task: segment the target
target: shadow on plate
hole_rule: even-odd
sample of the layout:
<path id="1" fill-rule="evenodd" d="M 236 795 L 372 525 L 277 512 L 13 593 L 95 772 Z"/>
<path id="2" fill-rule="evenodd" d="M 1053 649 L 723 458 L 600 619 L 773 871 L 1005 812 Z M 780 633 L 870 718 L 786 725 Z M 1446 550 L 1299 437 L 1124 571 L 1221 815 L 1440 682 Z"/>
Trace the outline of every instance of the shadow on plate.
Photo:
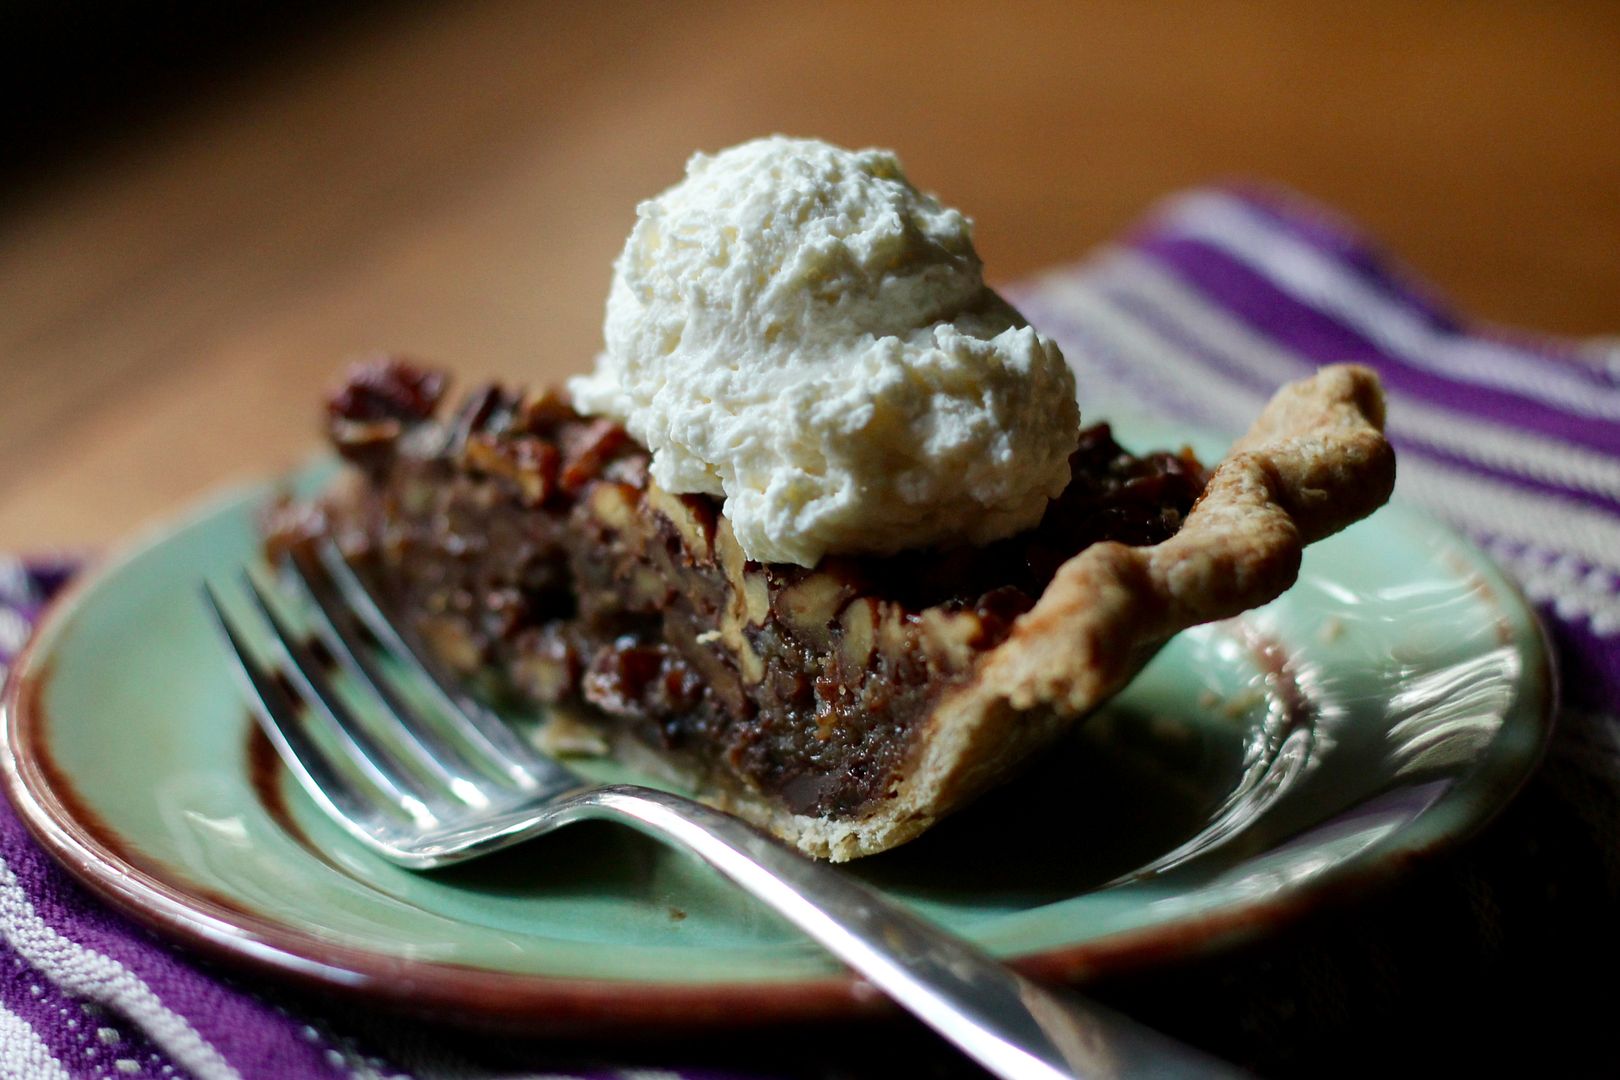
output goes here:
<path id="1" fill-rule="evenodd" d="M 1154 860 L 1199 833 L 1233 790 L 1241 768 L 1240 738 L 1225 738 L 1116 706 L 1105 710 L 1049 752 L 1039 764 L 909 844 L 850 865 L 848 870 L 885 891 L 934 903 L 1019 908 L 1047 903 L 1090 891 Z M 619 825 L 586 822 L 508 852 L 436 873 L 442 880 L 477 891 L 644 895 L 649 882 L 667 873 L 668 848 Z"/>

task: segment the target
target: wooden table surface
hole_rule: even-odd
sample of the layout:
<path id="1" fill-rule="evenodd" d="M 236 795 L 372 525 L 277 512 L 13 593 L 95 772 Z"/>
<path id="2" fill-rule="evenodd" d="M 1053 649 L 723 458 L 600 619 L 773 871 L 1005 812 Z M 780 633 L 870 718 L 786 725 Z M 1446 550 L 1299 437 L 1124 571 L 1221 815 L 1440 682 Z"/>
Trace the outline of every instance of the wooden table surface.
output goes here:
<path id="1" fill-rule="evenodd" d="M 686 155 L 776 130 L 899 149 L 914 180 L 973 215 L 990 275 L 1005 280 L 1081 254 L 1125 226 L 1160 194 L 1233 174 L 1277 180 L 1344 208 L 1477 315 L 1549 331 L 1589 334 L 1620 332 L 1620 8 L 1612 4 L 1108 4 L 740 5 L 469 3 L 378 8 L 220 80 L 192 99 L 50 167 L 0 199 L 0 551 L 100 545 L 221 481 L 268 473 L 314 448 L 318 394 L 345 358 L 382 347 L 445 362 L 465 373 L 551 380 L 589 364 L 599 338 L 602 296 L 636 202 L 678 179 Z"/>

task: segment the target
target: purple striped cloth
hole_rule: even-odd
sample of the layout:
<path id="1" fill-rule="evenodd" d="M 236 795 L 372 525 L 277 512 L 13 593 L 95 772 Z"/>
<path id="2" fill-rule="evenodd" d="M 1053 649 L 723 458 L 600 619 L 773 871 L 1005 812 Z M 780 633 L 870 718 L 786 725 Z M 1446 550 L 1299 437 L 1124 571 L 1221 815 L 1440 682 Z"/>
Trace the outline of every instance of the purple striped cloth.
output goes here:
<path id="1" fill-rule="evenodd" d="M 1032 322 L 1057 338 L 1077 365 L 1084 412 L 1105 418 L 1112 404 L 1155 411 L 1221 430 L 1242 430 L 1274 387 L 1330 361 L 1356 360 L 1378 368 L 1390 393 L 1389 430 L 1401 454 L 1397 495 L 1451 521 L 1496 557 L 1540 607 L 1561 655 L 1564 713 L 1546 765 L 1512 807 L 1478 840 L 1414 874 L 1391 893 L 1231 954 L 1111 981 L 1097 992 L 1147 1021 L 1265 1073 L 1343 1074 L 1393 1070 L 1534 1067 L 1538 1073 L 1604 1071 L 1620 1064 L 1607 992 L 1586 989 L 1589 974 L 1606 981 L 1620 955 L 1620 519 L 1620 346 L 1555 341 L 1470 324 L 1333 214 L 1278 192 L 1205 188 L 1169 200 L 1121 244 L 1008 291 Z M 0 808 L 0 1072 L 10 1077 L 582 1076 L 601 1077 L 975 1075 L 906 1024 L 639 1048 L 520 1046 L 458 1036 L 348 1005 L 312 1000 L 195 962 L 93 902 L 34 847 L 8 808 Z M 72 565 L 0 560 L 0 671 Z"/>

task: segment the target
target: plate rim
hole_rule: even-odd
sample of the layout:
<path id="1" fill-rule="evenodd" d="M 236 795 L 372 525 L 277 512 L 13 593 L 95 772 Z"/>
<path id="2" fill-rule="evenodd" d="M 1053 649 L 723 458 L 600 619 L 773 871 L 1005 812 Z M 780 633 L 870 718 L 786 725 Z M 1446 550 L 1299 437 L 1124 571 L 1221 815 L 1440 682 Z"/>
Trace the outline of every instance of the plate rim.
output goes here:
<path id="1" fill-rule="evenodd" d="M 879 991 L 852 974 L 777 981 L 650 982 L 515 972 L 390 954 L 334 943 L 277 920 L 233 908 L 193 883 L 167 880 L 104 843 L 55 790 L 47 755 L 36 752 L 50 721 L 41 701 L 54 671 L 46 648 L 106 580 L 178 531 L 224 513 L 310 469 L 309 462 L 263 481 L 227 486 L 140 530 L 112 553 L 84 568 L 47 605 L 0 691 L 0 785 L 29 833 L 62 869 L 123 915 L 212 960 L 243 966 L 302 987 L 475 1026 L 542 1034 L 629 1029 L 652 1030 L 747 1026 L 857 1017 L 898 1011 Z M 1540 701 L 1518 704 L 1535 737 L 1534 751 L 1475 771 L 1421 813 L 1452 818 L 1448 828 L 1384 847 L 1379 858 L 1354 858 L 1293 890 L 1079 943 L 1003 958 L 1027 976 L 1073 984 L 1118 971 L 1146 968 L 1229 949 L 1396 880 L 1411 864 L 1423 862 L 1473 836 L 1501 812 L 1540 766 L 1555 724 L 1560 692 L 1551 640 L 1544 622 L 1516 583 L 1498 570 L 1489 588 L 1502 584 L 1533 630 L 1534 654 L 1521 685 L 1540 686 Z M 1426 510 L 1400 502 L 1401 512 L 1415 515 L 1486 567 L 1497 566 L 1477 546 Z"/>

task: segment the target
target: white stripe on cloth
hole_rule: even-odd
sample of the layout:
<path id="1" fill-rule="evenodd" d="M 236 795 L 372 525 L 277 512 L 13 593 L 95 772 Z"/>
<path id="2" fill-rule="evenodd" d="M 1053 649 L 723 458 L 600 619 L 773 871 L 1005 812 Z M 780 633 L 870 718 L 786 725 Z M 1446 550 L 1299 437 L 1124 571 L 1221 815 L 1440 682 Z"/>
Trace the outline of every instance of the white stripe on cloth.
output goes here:
<path id="1" fill-rule="evenodd" d="M 1503 539 L 1480 537 L 1486 549 L 1520 584 L 1531 600 L 1551 606 L 1559 618 L 1572 622 L 1582 618 L 1588 619 L 1592 632 L 1601 637 L 1612 637 L 1620 633 L 1620 593 L 1615 592 L 1613 572 L 1585 567 L 1572 558 L 1534 548 L 1527 548 Z M 1607 579 L 1607 583 L 1594 581 L 1594 577 Z"/>
<path id="2" fill-rule="evenodd" d="M 19 611 L 13 608 L 0 606 L 0 655 L 14 655 L 21 651 L 31 631 L 31 626 Z"/>
<path id="3" fill-rule="evenodd" d="M 1162 223 L 1167 232 L 1217 247 L 1264 277 L 1276 288 L 1344 323 L 1411 366 L 1439 374 L 1458 382 L 1507 390 L 1582 415 L 1620 421 L 1620 390 L 1602 386 L 1548 363 L 1546 359 L 1499 342 L 1439 331 L 1379 290 L 1363 282 L 1280 227 L 1266 220 L 1235 197 L 1204 191 L 1172 201 Z"/>
<path id="4" fill-rule="evenodd" d="M 69 995 L 91 999 L 124 1015 L 175 1062 L 200 1080 L 235 1080 L 240 1076 L 213 1046 L 201 1037 L 185 1019 L 164 1005 L 152 989 L 120 962 L 66 938 L 39 917 L 8 864 L 0 859 L 0 936 L 36 971 Z"/>
<path id="5" fill-rule="evenodd" d="M 0 603 L 21 604 L 33 599 L 30 579 L 25 565 L 21 559 L 12 556 L 0 555 Z"/>
<path id="6" fill-rule="evenodd" d="M 0 1075 L 13 1080 L 71 1080 L 70 1074 L 54 1056 L 30 1025 L 20 1017 L 0 1006 Z"/>
<path id="7" fill-rule="evenodd" d="M 1528 547 L 1504 559 L 1534 599 L 1554 603 L 1562 615 L 1589 617 L 1593 631 L 1606 637 L 1620 632 L 1620 600 L 1612 581 L 1620 571 L 1620 524 L 1608 515 L 1551 495 L 1530 492 L 1437 463 L 1414 451 L 1403 455 L 1397 469 L 1397 492 L 1482 539 L 1500 536 Z M 1262 409 L 1267 396 L 1183 352 L 1084 281 L 1053 278 L 1040 293 L 1023 294 L 1028 310 L 1045 316 L 1057 338 L 1071 334 L 1098 348 L 1097 358 L 1110 366 L 1118 379 L 1172 401 L 1175 409 L 1230 430 L 1243 430 Z M 1578 574 L 1549 574 L 1544 565 L 1560 557 L 1576 558 L 1587 565 Z"/>
<path id="8" fill-rule="evenodd" d="M 1392 390 L 1387 394 L 1389 431 L 1405 439 L 1419 442 L 1476 465 L 1581 492 L 1620 499 L 1620 462 L 1609 456 L 1482 418 L 1449 410 Z M 1304 376 L 1316 366 L 1213 304 L 1147 258 L 1126 250 L 1106 254 L 1087 267 L 1083 280 L 1109 294 L 1127 294 L 1208 353 L 1266 383 L 1274 384 Z M 1158 332 L 1149 322 L 1143 327 Z"/>

